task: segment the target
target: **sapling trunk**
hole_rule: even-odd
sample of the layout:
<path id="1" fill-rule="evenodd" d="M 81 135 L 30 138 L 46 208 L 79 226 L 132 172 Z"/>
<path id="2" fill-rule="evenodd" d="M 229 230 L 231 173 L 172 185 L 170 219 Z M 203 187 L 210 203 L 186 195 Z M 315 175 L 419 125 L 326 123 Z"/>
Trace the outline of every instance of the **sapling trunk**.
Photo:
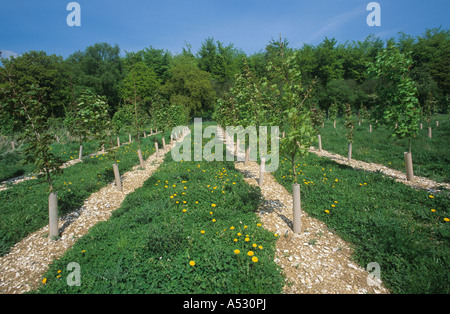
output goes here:
<path id="1" fill-rule="evenodd" d="M 428 129 L 428 138 L 432 139 L 430 138 L 432 138 L 432 130 L 431 125 Z"/>

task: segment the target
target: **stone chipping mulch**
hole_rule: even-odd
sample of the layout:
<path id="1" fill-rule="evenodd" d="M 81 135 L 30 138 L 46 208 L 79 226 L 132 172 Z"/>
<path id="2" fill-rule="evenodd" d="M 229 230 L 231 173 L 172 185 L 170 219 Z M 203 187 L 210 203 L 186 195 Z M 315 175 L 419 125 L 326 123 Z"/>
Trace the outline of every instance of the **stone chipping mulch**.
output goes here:
<path id="1" fill-rule="evenodd" d="M 264 182 L 261 188 L 262 198 L 258 214 L 265 228 L 279 236 L 277 241 L 275 262 L 281 267 L 286 279 L 286 283 L 283 293 L 288 294 L 386 294 L 390 292 L 380 282 L 369 277 L 369 272 L 359 266 L 351 259 L 352 251 L 351 246 L 336 235 L 322 222 L 302 212 L 302 231 L 299 235 L 292 232 L 293 209 L 292 195 L 281 185 L 277 182 L 271 174 L 266 172 L 264 176 Z M 260 166 L 255 162 L 250 162 L 246 165 L 242 162 L 236 162 L 236 168 L 244 173 L 246 182 L 253 185 L 258 185 Z"/>
<path id="2" fill-rule="evenodd" d="M 134 167 L 132 171 L 121 174 L 123 190 L 121 193 L 117 188 L 114 182 L 93 194 L 85 201 L 82 207 L 65 217 L 61 217 L 59 223 L 60 237 L 57 241 L 53 241 L 48 238 L 48 225 L 31 234 L 12 248 L 10 253 L 0 258 L 0 294 L 19 294 L 28 292 L 38 287 L 43 275 L 52 261 L 62 256 L 66 251 L 72 247 L 77 240 L 88 233 L 89 229 L 99 222 L 108 220 L 113 212 L 120 207 L 126 196 L 143 185 L 146 180 L 155 172 L 164 159 L 164 155 L 172 149 L 173 145 L 167 145 L 165 149 L 159 149 L 159 157 L 154 154 L 145 161 L 145 170 L 141 169 L 139 165 Z"/>
<path id="3" fill-rule="evenodd" d="M 280 265 L 286 278 L 285 294 L 328 294 L 365 293 L 384 294 L 389 293 L 382 283 L 370 278 L 369 272 L 359 266 L 351 259 L 352 251 L 351 246 L 336 235 L 323 223 L 302 212 L 302 231 L 299 235 L 292 232 L 292 195 L 274 179 L 270 173 L 266 173 L 261 191 L 263 196 L 258 213 L 265 228 L 278 234 L 275 262 Z M 57 241 L 52 241 L 47 238 L 48 226 L 32 234 L 14 246 L 9 254 L 0 258 L 0 293 L 13 294 L 24 293 L 38 287 L 43 275 L 54 259 L 58 258 L 67 250 L 93 226 L 98 222 L 108 220 L 114 210 L 120 207 L 126 195 L 141 187 L 163 161 L 163 157 L 157 158 L 154 153 L 146 162 L 146 170 L 141 170 L 137 165 L 133 170 L 122 175 L 124 191 L 120 192 L 116 189 L 115 184 L 111 184 L 92 195 L 81 208 L 60 220 L 61 238 Z M 428 189 L 438 189 L 443 186 L 448 188 L 448 184 L 439 184 L 425 178 L 417 178 L 412 184 L 406 181 L 405 175 L 383 166 L 352 160 L 351 166 L 370 171 L 380 171 L 396 178 L 403 183 Z M 255 162 L 236 162 L 236 168 L 245 174 L 245 180 L 250 184 L 257 185 L 259 177 L 259 165 Z M 312 152 L 332 159 L 340 163 L 348 164 L 347 159 L 341 156 L 324 151 L 320 152 L 311 147 Z M 165 150 L 160 150 L 161 157 L 173 147 L 168 145 Z"/>

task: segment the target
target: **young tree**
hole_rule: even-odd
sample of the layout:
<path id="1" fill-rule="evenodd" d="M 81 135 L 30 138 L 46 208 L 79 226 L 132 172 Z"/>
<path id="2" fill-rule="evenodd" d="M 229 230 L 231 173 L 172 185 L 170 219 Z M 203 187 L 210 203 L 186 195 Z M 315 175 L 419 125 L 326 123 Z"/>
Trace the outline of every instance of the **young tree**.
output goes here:
<path id="1" fill-rule="evenodd" d="M 270 120 L 272 125 L 278 125 L 287 124 L 289 127 L 286 137 L 281 139 L 280 144 L 280 154 L 286 157 L 291 163 L 293 178 L 293 197 L 294 203 L 293 207 L 294 217 L 293 230 L 295 234 L 301 232 L 301 224 L 300 213 L 301 209 L 300 192 L 300 186 L 298 183 L 297 171 L 295 165 L 298 160 L 308 153 L 311 144 L 315 137 L 315 131 L 312 122 L 311 112 L 305 102 L 310 97 L 314 84 L 311 84 L 307 92 L 303 87 L 301 73 L 298 65 L 295 61 L 296 57 L 295 53 L 289 56 L 285 56 L 282 43 L 280 43 L 279 60 L 275 63 L 269 62 L 267 69 L 272 80 L 265 80 L 262 85 L 266 88 L 265 98 L 265 103 L 269 106 L 271 114 Z"/>
<path id="2" fill-rule="evenodd" d="M 47 97 L 46 92 L 38 86 L 33 84 L 26 87 L 21 86 L 17 81 L 17 78 L 12 75 L 10 65 L 0 69 L 0 75 L 9 83 L 1 87 L 1 96 L 0 102 L 2 109 L 22 119 L 25 123 L 23 137 L 29 145 L 24 151 L 27 162 L 34 164 L 40 177 L 44 177 L 48 185 L 49 197 L 49 237 L 54 240 L 59 236 L 58 223 L 58 218 L 57 193 L 54 188 L 53 181 L 53 175 L 62 171 L 60 167 L 62 161 L 52 153 L 50 146 L 53 141 L 53 137 L 48 131 L 48 120 L 50 107 L 46 101 Z"/>
<path id="3" fill-rule="evenodd" d="M 349 164 L 351 162 L 352 154 L 352 148 L 354 140 L 354 133 L 355 121 L 352 112 L 351 107 L 349 103 L 348 102 L 345 106 L 344 112 L 345 120 L 345 126 L 347 129 L 346 137 L 349 145 L 348 146 L 348 160 Z"/>
<path id="4" fill-rule="evenodd" d="M 397 47 L 391 44 L 378 55 L 375 63 L 369 66 L 369 73 L 381 81 L 378 85 L 378 94 L 384 106 L 376 108 L 382 112 L 383 122 L 393 128 L 394 136 L 408 139 L 409 152 L 405 153 L 408 180 L 413 180 L 412 168 L 411 145 L 412 140 L 417 134 L 419 129 L 420 115 L 420 108 L 417 96 L 417 90 L 414 82 L 409 76 L 409 72 L 412 66 L 412 60 L 409 54 L 402 54 Z"/>

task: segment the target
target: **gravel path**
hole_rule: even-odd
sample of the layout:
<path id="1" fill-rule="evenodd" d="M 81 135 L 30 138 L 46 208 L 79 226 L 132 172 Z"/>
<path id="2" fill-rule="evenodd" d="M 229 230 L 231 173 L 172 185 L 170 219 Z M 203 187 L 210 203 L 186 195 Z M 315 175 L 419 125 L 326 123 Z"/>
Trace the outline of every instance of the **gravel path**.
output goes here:
<path id="1" fill-rule="evenodd" d="M 99 222 L 108 220 L 113 212 L 120 207 L 126 196 L 141 186 L 157 169 L 164 159 L 164 155 L 172 149 L 173 145 L 167 145 L 165 149 L 159 149 L 159 157 L 154 154 L 145 161 L 145 171 L 137 166 L 130 171 L 122 175 L 123 192 L 118 191 L 114 183 L 110 184 L 90 196 L 85 202 L 82 207 L 66 217 L 60 218 L 59 225 L 61 236 L 59 240 L 53 241 L 48 238 L 48 225 L 30 235 L 12 248 L 10 253 L 0 258 L 0 294 L 19 294 L 33 290 L 39 285 L 43 275 L 53 260 L 62 256 L 66 251 L 72 247 L 77 240 L 88 233 L 89 229 Z"/>
<path id="2" fill-rule="evenodd" d="M 368 279 L 369 273 L 351 260 L 352 251 L 350 245 L 341 239 L 319 220 L 310 217 L 302 211 L 302 234 L 296 234 L 292 232 L 293 207 L 292 195 L 281 185 L 277 182 L 271 174 L 266 172 L 264 176 L 264 183 L 261 189 L 263 198 L 258 213 L 265 228 L 279 235 L 277 243 L 275 260 L 282 269 L 286 277 L 286 284 L 284 288 L 284 293 L 289 294 L 364 294 L 369 293 L 380 294 L 390 293 L 381 283 Z M 258 185 L 260 166 L 255 162 L 248 162 L 247 166 L 242 162 L 236 162 L 236 168 L 244 173 L 246 182 L 253 185 Z"/>

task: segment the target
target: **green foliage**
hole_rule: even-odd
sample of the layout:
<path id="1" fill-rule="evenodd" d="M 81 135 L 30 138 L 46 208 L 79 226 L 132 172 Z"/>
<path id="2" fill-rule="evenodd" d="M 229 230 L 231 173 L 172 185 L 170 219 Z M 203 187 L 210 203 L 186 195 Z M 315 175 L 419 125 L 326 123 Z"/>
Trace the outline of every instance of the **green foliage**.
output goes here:
<path id="1" fill-rule="evenodd" d="M 206 115 L 211 115 L 214 103 L 216 99 L 216 94 L 212 87 L 209 73 L 201 70 L 195 65 L 180 63 L 169 70 L 170 78 L 161 88 L 161 93 L 173 104 L 177 104 L 185 106 L 188 110 L 190 117 L 194 116 L 198 117 Z"/>
<path id="2" fill-rule="evenodd" d="M 347 103 L 345 106 L 344 112 L 345 118 L 345 122 L 344 124 L 347 129 L 346 137 L 349 144 L 354 142 L 354 136 L 355 120 L 353 116 L 350 104 Z"/>
<path id="3" fill-rule="evenodd" d="M 106 43 L 97 43 L 88 47 L 83 51 L 78 51 L 67 58 L 66 63 L 71 73 L 70 77 L 71 83 L 76 98 L 81 91 L 86 88 L 90 89 L 97 95 L 105 96 L 113 111 L 115 111 L 120 102 L 120 87 L 123 77 L 123 62 L 120 56 L 120 49 L 118 45 L 112 46 Z"/>
<path id="4" fill-rule="evenodd" d="M 420 116 L 420 111 L 417 96 L 417 90 L 415 84 L 408 76 L 412 64 L 412 60 L 410 56 L 402 54 L 397 47 L 391 45 L 377 56 L 376 62 L 369 67 L 370 74 L 378 78 L 382 82 L 378 86 L 378 91 L 382 105 L 376 109 L 382 112 L 382 121 L 391 126 L 394 131 L 395 136 L 402 138 L 406 137 L 410 140 L 417 135 Z"/>

